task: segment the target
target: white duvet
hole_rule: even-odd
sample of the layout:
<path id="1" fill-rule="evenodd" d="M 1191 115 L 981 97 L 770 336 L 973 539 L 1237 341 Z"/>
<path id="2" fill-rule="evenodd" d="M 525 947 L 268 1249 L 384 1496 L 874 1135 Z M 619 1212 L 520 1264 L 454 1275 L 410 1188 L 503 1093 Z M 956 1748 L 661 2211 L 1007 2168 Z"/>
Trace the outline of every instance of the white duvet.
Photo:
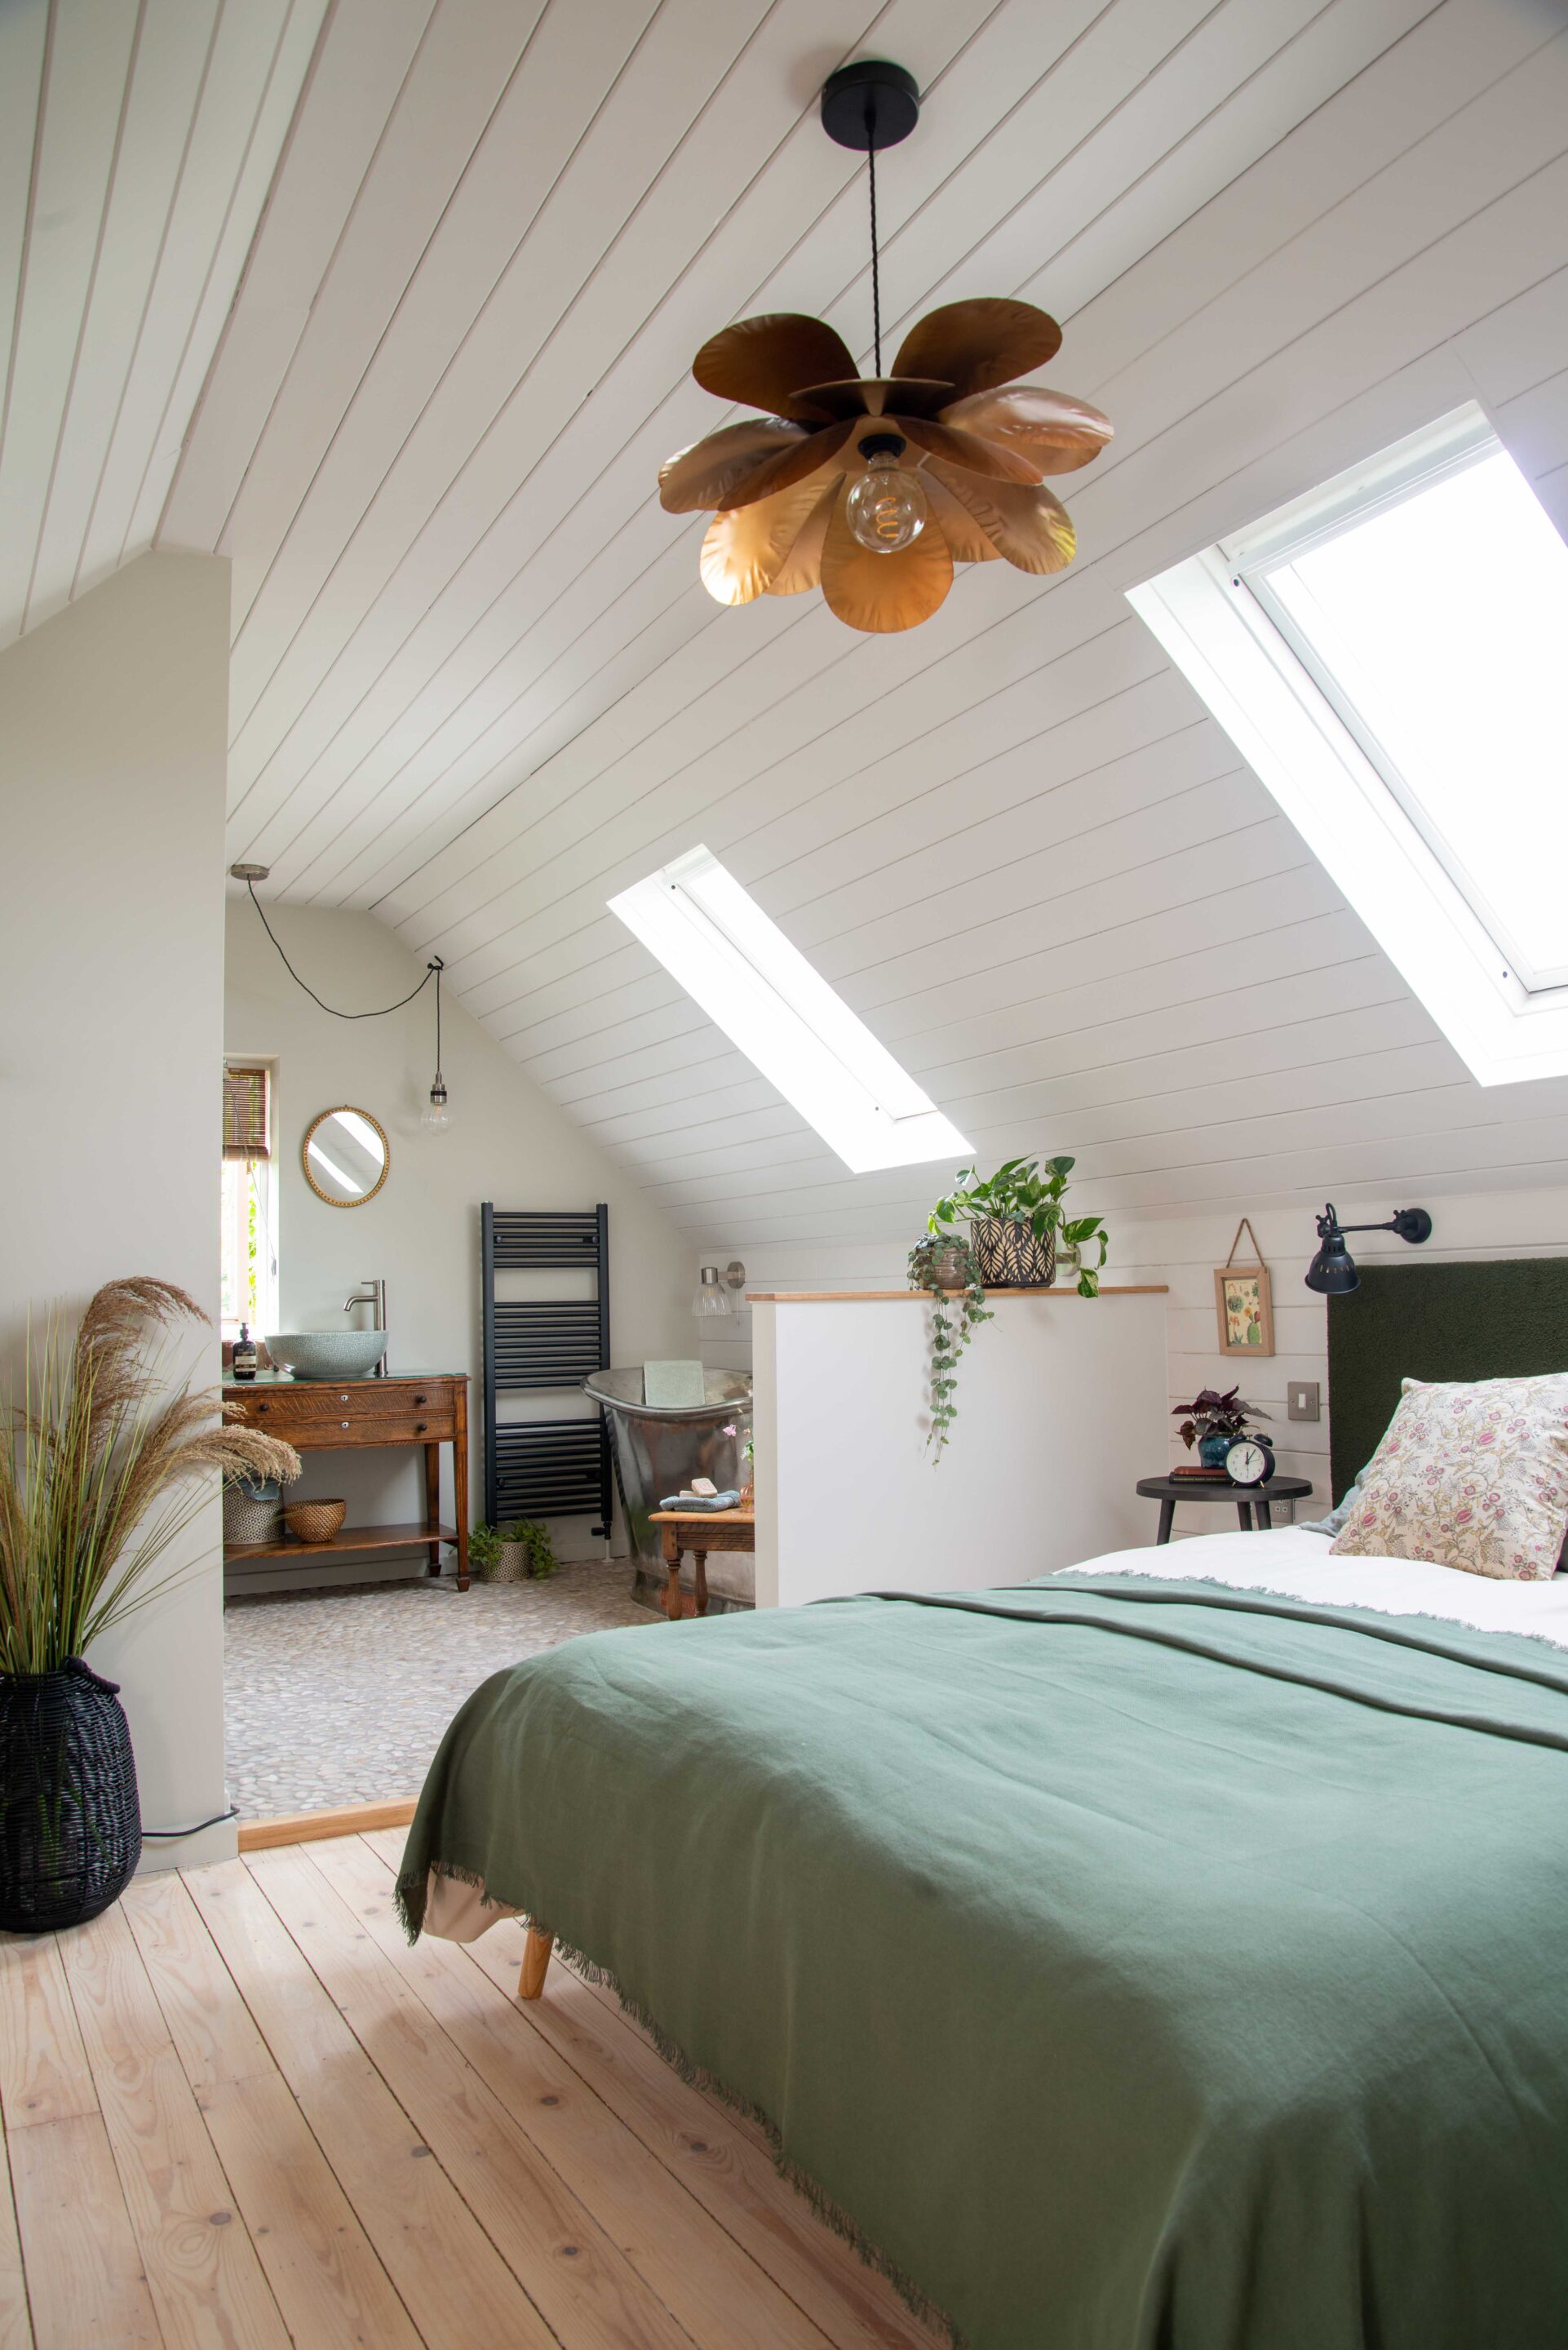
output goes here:
<path id="1" fill-rule="evenodd" d="M 1559 1575 L 1547 1583 L 1493 1580 L 1423 1562 L 1331 1555 L 1331 1537 L 1294 1526 L 1265 1532 L 1238 1532 L 1193 1537 L 1178 1543 L 1111 1553 L 1063 1572 L 1064 1575 L 1106 1576 L 1123 1575 L 1174 1580 L 1202 1579 L 1248 1590 L 1260 1590 L 1335 1607 L 1356 1607 L 1387 1614 L 1437 1617 L 1487 1631 L 1514 1632 L 1548 1639 L 1568 1649 L 1568 1575 Z"/>

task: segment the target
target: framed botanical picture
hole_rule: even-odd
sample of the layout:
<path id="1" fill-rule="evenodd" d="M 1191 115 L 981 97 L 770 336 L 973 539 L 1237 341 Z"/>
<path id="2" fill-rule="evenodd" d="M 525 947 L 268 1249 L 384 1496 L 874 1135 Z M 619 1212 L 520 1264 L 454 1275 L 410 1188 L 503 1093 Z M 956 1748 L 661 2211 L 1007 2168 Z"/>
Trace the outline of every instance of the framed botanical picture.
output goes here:
<path id="1" fill-rule="evenodd" d="M 1214 1274 L 1220 1352 L 1227 1356 L 1268 1357 L 1274 1353 L 1270 1273 L 1260 1261 L 1237 1263 L 1236 1250 L 1245 1231 L 1257 1258 L 1262 1256 L 1249 1221 L 1243 1217 L 1226 1265 Z"/>

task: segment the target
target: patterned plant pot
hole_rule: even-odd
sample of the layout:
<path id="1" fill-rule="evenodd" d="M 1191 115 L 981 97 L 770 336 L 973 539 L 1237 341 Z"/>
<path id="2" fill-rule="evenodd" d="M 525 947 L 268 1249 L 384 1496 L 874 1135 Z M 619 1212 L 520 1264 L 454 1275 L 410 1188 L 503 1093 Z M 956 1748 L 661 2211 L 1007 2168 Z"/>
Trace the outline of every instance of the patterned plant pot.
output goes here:
<path id="1" fill-rule="evenodd" d="M 1200 1464 L 1206 1467 L 1223 1469 L 1231 1448 L 1237 1440 L 1231 1436 L 1221 1433 L 1202 1435 L 1198 1439 L 1197 1449 Z"/>
<path id="2" fill-rule="evenodd" d="M 529 1547 L 525 1543 L 503 1541 L 500 1544 L 498 1556 L 486 1579 L 500 1583 L 517 1583 L 526 1579 L 528 1571 Z"/>
<path id="3" fill-rule="evenodd" d="M 223 1529 L 225 1544 L 265 1543 L 275 1539 L 281 1514 L 280 1486 L 274 1481 L 270 1484 L 251 1488 L 236 1483 L 226 1485 L 223 1492 Z"/>
<path id="4" fill-rule="evenodd" d="M 0 1926 L 12 1932 L 38 1933 L 85 1922 L 109 1907 L 129 1883 L 141 1854 L 141 1835 L 136 1773 L 129 1730 L 115 1684 L 100 1678 L 77 1658 L 57 1670 L 34 1676 L 0 1676 Z"/>
<path id="5" fill-rule="evenodd" d="M 1036 1239 L 1028 1225 L 1012 1219 L 986 1218 L 977 1221 L 972 1227 L 973 1247 L 986 1287 L 1050 1287 L 1055 1274 L 1055 1235 L 1053 1232 L 1043 1241 Z"/>

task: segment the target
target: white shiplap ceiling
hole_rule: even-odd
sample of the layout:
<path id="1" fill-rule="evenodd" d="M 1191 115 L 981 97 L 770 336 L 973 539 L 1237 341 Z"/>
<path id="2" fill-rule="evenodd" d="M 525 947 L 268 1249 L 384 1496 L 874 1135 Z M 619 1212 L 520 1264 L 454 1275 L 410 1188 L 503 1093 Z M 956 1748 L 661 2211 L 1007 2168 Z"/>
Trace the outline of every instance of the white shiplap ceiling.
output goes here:
<path id="1" fill-rule="evenodd" d="M 1128 587 L 1464 399 L 1480 397 L 1561 523 L 1568 518 L 1568 29 L 1561 0 L 336 0 L 162 517 L 159 545 L 228 552 L 234 577 L 231 854 L 271 864 L 273 897 L 373 910 L 421 952 L 440 949 L 463 1000 L 691 1231 L 740 1246 L 906 1234 L 940 1170 L 852 1179 L 605 910 L 607 897 L 701 838 L 725 860 L 988 1156 L 1073 1149 L 1095 1206 L 1158 1211 L 1378 1186 L 1418 1169 L 1428 1188 L 1555 1167 L 1568 1149 L 1568 1087 L 1479 1089 L 1123 600 Z M 832 66 L 857 53 L 898 57 L 928 92 L 921 126 L 879 173 L 890 334 L 939 300 L 1019 292 L 1063 318 L 1066 342 L 1048 379 L 1106 407 L 1118 429 L 1108 456 L 1065 485 L 1081 556 L 1057 581 L 977 566 L 926 626 L 891 639 L 852 635 L 809 596 L 722 611 L 696 581 L 701 522 L 664 515 L 653 494 L 659 459 L 724 419 L 686 369 L 718 325 L 765 307 L 824 314 L 859 354 L 869 345 L 864 173 L 820 132 L 815 94 Z"/>
<path id="2" fill-rule="evenodd" d="M 45 619 L 151 545 L 190 420 L 234 295 L 320 30 L 325 0 L 2 0 L 0 23 L 0 646 Z"/>

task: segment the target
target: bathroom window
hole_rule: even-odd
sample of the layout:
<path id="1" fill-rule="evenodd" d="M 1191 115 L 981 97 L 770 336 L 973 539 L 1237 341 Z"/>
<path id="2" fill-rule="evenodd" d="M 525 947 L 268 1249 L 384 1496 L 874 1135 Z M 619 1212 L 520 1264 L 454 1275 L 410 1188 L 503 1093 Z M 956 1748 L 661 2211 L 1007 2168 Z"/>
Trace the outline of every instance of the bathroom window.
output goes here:
<path id="1" fill-rule="evenodd" d="M 964 1156 L 971 1145 L 716 858 L 700 845 L 607 903 L 717 1025 L 855 1172 Z"/>
<path id="2" fill-rule="evenodd" d="M 273 1073 L 268 1065 L 233 1065 L 224 1069 L 223 1151 L 221 1172 L 221 1329 L 224 1341 L 236 1338 L 242 1321 L 261 1336 L 277 1327 L 277 1257 L 274 1163 L 271 1146 Z"/>
<path id="3" fill-rule="evenodd" d="M 1131 594 L 1131 598 L 1483 1085 L 1568 1073 L 1568 917 L 1560 878 L 1568 846 L 1568 702 L 1562 648 L 1568 639 L 1568 549 L 1480 410 L 1471 404 Z"/>

